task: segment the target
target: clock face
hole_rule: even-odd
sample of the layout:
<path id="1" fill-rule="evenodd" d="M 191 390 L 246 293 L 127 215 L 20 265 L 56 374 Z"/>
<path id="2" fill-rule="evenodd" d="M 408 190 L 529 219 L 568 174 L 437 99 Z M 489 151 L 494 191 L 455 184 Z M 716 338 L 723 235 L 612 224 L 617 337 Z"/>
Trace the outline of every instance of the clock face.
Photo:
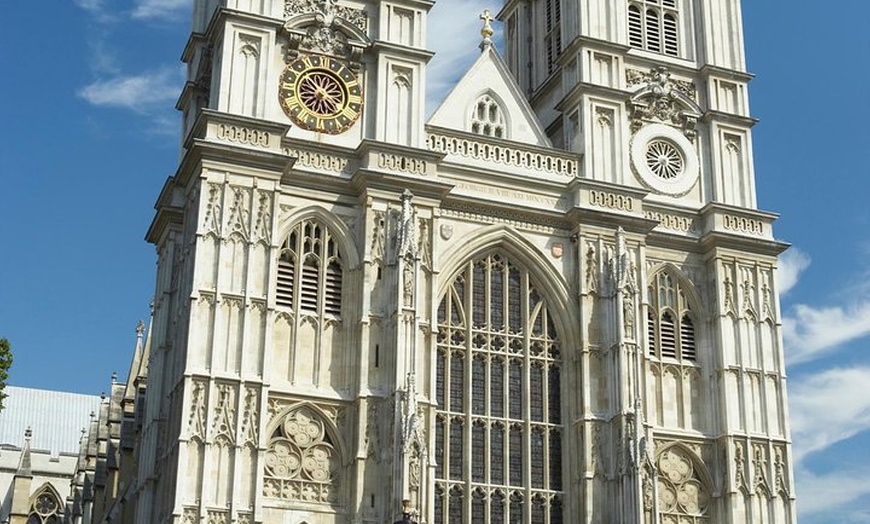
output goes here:
<path id="1" fill-rule="evenodd" d="M 328 57 L 314 56 L 301 56 L 290 63 L 283 72 L 279 89 L 279 100 L 284 111 L 296 124 L 305 129 L 332 134 L 342 133 L 351 127 L 360 116 L 362 107 L 362 90 L 354 73 L 339 61 Z"/>

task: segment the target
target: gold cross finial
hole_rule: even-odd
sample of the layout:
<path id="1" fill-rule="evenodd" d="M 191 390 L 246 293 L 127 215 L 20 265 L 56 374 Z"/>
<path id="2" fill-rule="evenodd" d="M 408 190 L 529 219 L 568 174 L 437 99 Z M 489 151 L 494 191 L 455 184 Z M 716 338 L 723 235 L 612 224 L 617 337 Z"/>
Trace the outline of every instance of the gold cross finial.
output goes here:
<path id="1" fill-rule="evenodd" d="M 480 45 L 482 51 L 492 45 L 492 37 L 494 33 L 491 23 L 494 19 L 494 18 L 489 10 L 484 10 L 479 17 L 483 22 L 483 27 L 481 30 L 481 35 L 483 39 Z"/>

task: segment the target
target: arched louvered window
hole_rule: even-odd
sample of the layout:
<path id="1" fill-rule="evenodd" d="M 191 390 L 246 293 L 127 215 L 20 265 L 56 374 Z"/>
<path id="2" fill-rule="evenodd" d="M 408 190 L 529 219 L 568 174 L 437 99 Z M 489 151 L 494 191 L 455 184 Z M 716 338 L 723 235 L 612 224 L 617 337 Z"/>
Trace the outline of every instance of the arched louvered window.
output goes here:
<path id="1" fill-rule="evenodd" d="M 473 106 L 470 121 L 470 125 L 472 133 L 499 138 L 507 138 L 506 133 L 506 126 L 503 112 L 497 101 L 488 95 L 482 95 Z"/>
<path id="2" fill-rule="evenodd" d="M 667 270 L 658 273 L 652 278 L 649 289 L 649 306 L 647 318 L 648 353 L 650 357 L 661 359 L 672 359 L 691 362 L 697 360 L 696 336 L 692 310 L 681 284 Z"/>
<path id="3" fill-rule="evenodd" d="M 32 499 L 30 510 L 26 524 L 61 524 L 62 520 L 62 508 L 59 497 L 53 489 L 47 485 L 40 489 Z"/>
<path id="4" fill-rule="evenodd" d="M 280 307 L 284 307 L 312 313 L 324 313 L 338 316 L 341 312 L 341 296 L 343 272 L 341 257 L 338 246 L 329 230 L 325 225 L 314 219 L 308 219 L 300 222 L 294 226 L 281 248 L 278 262 L 276 292 L 276 304 Z"/>
<path id="5" fill-rule="evenodd" d="M 672 56 L 679 56 L 680 52 L 679 41 L 679 16 L 677 0 L 630 0 L 628 8 L 628 26 L 629 46 L 657 53 L 661 53 Z"/>
<path id="6" fill-rule="evenodd" d="M 547 74 L 552 73 L 555 69 L 556 62 L 561 54 L 562 50 L 561 35 L 561 0 L 544 0 L 545 41 L 547 57 Z"/>
<path id="7" fill-rule="evenodd" d="M 561 353 L 558 335 L 545 298 L 541 296 L 528 272 L 501 254 L 490 254 L 471 261 L 453 280 L 438 306 L 438 330 L 436 363 L 435 488 L 434 524 L 476 524 L 480 522 L 499 524 L 555 524 L 563 522 L 561 498 L 562 494 Z"/>

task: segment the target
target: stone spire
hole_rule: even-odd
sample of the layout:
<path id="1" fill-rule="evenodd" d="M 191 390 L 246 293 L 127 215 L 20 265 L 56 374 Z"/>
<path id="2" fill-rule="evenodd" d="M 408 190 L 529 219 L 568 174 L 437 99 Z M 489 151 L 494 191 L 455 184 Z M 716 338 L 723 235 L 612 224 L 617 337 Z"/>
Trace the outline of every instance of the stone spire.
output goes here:
<path id="1" fill-rule="evenodd" d="M 18 468 L 16 472 L 16 476 L 32 476 L 31 444 L 32 431 L 29 426 L 25 431 L 25 437 Z"/>

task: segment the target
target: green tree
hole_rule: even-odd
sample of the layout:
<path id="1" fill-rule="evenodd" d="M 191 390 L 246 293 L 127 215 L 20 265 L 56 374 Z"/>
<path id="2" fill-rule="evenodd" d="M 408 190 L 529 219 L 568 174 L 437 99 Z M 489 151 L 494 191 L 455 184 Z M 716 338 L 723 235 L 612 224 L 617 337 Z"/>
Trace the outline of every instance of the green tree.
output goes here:
<path id="1" fill-rule="evenodd" d="M 5 392 L 6 382 L 8 378 L 8 371 L 12 364 L 13 360 L 11 345 L 7 339 L 3 338 L 0 341 L 0 411 L 3 407 L 3 403 L 7 396 Z"/>

